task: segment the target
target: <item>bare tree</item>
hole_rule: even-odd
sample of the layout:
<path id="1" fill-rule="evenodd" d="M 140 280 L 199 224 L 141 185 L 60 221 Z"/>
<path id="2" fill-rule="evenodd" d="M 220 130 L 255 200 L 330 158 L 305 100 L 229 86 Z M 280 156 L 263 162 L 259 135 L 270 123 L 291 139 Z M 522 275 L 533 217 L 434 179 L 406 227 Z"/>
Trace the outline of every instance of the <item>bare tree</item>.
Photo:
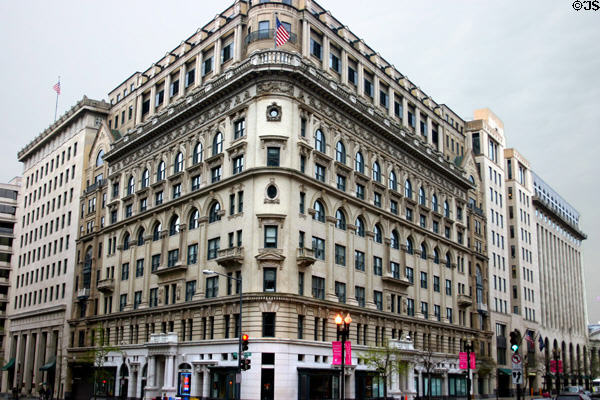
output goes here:
<path id="1" fill-rule="evenodd" d="M 408 363 L 404 360 L 402 360 L 402 353 L 401 349 L 393 345 L 386 339 L 381 347 L 369 347 L 369 349 L 361 353 L 361 357 L 366 365 L 372 368 L 374 368 L 378 375 L 384 379 L 384 398 L 387 398 L 387 390 L 388 382 L 394 373 L 400 375 L 406 371 L 408 367 Z"/>
<path id="2" fill-rule="evenodd" d="M 101 326 L 97 326 L 93 330 L 94 343 L 99 343 L 85 353 L 82 361 L 91 364 L 93 371 L 93 398 L 96 399 L 97 385 L 98 381 L 107 380 L 111 378 L 110 374 L 103 368 L 109 353 L 115 353 L 123 354 L 122 350 L 117 346 L 111 346 L 104 337 L 104 331 Z"/>
<path id="3" fill-rule="evenodd" d="M 430 400 L 431 398 L 431 374 L 435 368 L 437 364 L 434 359 L 434 352 L 431 347 L 423 350 L 419 358 L 419 362 L 423 367 L 425 371 L 426 375 L 428 379 L 427 390 L 427 398 Z"/>

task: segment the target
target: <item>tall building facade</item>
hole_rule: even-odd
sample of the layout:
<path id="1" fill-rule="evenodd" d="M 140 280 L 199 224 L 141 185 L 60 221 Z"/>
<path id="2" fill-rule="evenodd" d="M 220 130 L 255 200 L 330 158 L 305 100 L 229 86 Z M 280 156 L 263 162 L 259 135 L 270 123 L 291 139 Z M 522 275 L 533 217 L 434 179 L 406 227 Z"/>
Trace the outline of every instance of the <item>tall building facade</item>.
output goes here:
<path id="1" fill-rule="evenodd" d="M 431 384 L 432 395 L 465 396 L 467 382 L 458 364 L 458 352 L 469 342 L 480 359 L 490 358 L 486 245 L 485 234 L 473 227 L 485 225 L 480 178 L 466 148 L 464 122 L 447 107 L 436 103 L 316 3 L 300 0 L 276 2 L 238 1 L 142 73 L 135 73 L 109 94 L 112 104 L 108 120 L 89 151 L 89 162 L 83 172 L 90 184 L 80 196 L 81 213 L 68 360 L 73 386 L 66 389 L 74 398 L 89 398 L 90 393 L 145 398 L 183 393 L 180 383 L 189 380 L 191 397 L 233 397 L 239 333 L 249 333 L 252 368 L 242 373 L 242 398 L 294 398 L 335 397 L 343 384 L 348 397 L 361 398 L 383 396 L 384 381 L 365 360 L 368 350 L 388 342 L 399 349 L 408 368 L 386 379 L 388 396 L 422 396 Z M 353 354 L 343 383 L 332 363 L 331 341 L 337 339 L 333 318 L 337 312 L 350 313 Z M 106 351 L 99 369 L 110 378 L 94 386 L 79 378 L 89 367 L 89 359 Z M 490 372 L 474 370 L 473 393 L 488 394 L 493 389 Z M 272 49 L 276 14 L 291 37 L 285 45 Z M 239 290 L 243 295 L 243 307 L 239 308 Z"/>
<path id="2" fill-rule="evenodd" d="M 589 387 L 591 372 L 584 284 L 584 276 L 581 253 L 581 242 L 587 238 L 579 227 L 580 216 L 576 209 L 571 205 L 536 173 L 532 171 L 534 194 L 532 199 L 535 213 L 539 270 L 539 279 L 541 291 L 541 336 L 543 343 L 545 365 L 540 368 L 546 372 L 546 386 L 555 389 L 570 385 L 585 385 Z M 550 361 L 562 362 L 562 371 L 551 371 Z"/>
<path id="3" fill-rule="evenodd" d="M 9 298 L 11 263 L 15 233 L 17 201 L 21 183 L 21 177 L 16 177 L 7 183 L 0 183 L 0 360 L 3 364 L 3 370 L 8 370 L 14 367 L 14 360 L 7 358 L 4 353 L 4 349 L 7 309 Z"/>
<path id="4" fill-rule="evenodd" d="M 65 339 L 69 332 L 66 323 L 71 314 L 71 297 L 76 266 L 76 250 L 75 241 L 78 235 L 79 197 L 82 187 L 82 168 L 87 162 L 84 156 L 109 108 L 107 103 L 84 98 L 18 153 L 18 158 L 24 165 L 21 189 L 17 211 L 17 222 L 13 247 L 10 300 L 8 310 L 7 336 L 5 342 L 5 357 L 14 360 L 14 366 L 1 376 L 3 392 L 8 392 L 15 388 L 23 394 L 36 394 L 43 381 L 53 390 L 55 396 L 62 398 L 64 394 L 66 367 L 64 360 L 66 345 Z"/>

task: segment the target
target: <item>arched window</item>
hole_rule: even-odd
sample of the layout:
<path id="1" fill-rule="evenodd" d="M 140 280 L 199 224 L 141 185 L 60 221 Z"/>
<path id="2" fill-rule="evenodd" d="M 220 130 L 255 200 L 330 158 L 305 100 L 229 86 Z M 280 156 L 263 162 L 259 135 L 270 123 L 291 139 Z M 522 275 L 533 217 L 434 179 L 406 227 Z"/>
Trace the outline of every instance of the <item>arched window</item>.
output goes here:
<path id="1" fill-rule="evenodd" d="M 427 259 L 427 247 L 424 241 L 423 243 L 422 241 L 421 246 L 421 259 Z"/>
<path id="2" fill-rule="evenodd" d="M 395 230 L 393 230 L 390 237 L 390 246 L 394 249 L 399 249 L 399 236 L 397 231 Z"/>
<path id="3" fill-rule="evenodd" d="M 361 217 L 358 217 L 355 222 L 356 228 L 356 234 L 361 237 L 365 237 L 365 225 Z"/>
<path id="4" fill-rule="evenodd" d="M 394 171 L 391 171 L 389 175 L 389 188 L 395 191 L 397 191 L 397 179 L 396 175 Z"/>
<path id="5" fill-rule="evenodd" d="M 477 264 L 476 267 L 476 300 L 478 304 L 482 304 L 483 302 L 483 278 L 481 270 L 479 264 Z"/>
<path id="6" fill-rule="evenodd" d="M 99 167 L 103 165 L 104 163 L 103 159 L 104 155 L 104 151 L 102 150 L 100 150 L 97 155 L 96 162 L 96 167 Z"/>
<path id="7" fill-rule="evenodd" d="M 336 145 L 336 161 L 345 165 L 346 163 L 346 152 L 344 144 L 340 141 L 338 141 Z"/>
<path id="8" fill-rule="evenodd" d="M 191 212 L 190 214 L 188 228 L 189 226 L 189 230 L 195 229 L 198 228 L 199 212 L 195 207 Z"/>
<path id="9" fill-rule="evenodd" d="M 445 263 L 447 268 L 451 268 L 451 256 L 450 252 L 447 252 L 445 258 Z"/>
<path id="10" fill-rule="evenodd" d="M 445 199 L 444 204 L 444 216 L 446 217 L 450 217 L 450 211 L 448 202 Z"/>
<path id="11" fill-rule="evenodd" d="M 434 263 L 439 264 L 440 262 L 440 257 L 439 250 L 436 246 L 436 248 L 434 248 Z"/>
<path id="12" fill-rule="evenodd" d="M 133 176 L 130 176 L 128 181 L 127 190 L 127 195 L 131 195 L 134 193 L 135 189 L 135 180 Z"/>
<path id="13" fill-rule="evenodd" d="M 128 232 L 126 232 L 123 238 L 123 250 L 125 250 L 129 249 L 130 241 L 130 236 Z"/>
<path id="14" fill-rule="evenodd" d="M 419 191 L 419 204 L 422 205 L 426 205 L 426 198 L 425 191 L 422 186 L 421 188 L 420 186 Z"/>
<path id="15" fill-rule="evenodd" d="M 372 168 L 372 179 L 376 181 L 376 182 L 380 182 L 381 180 L 381 173 L 380 166 L 378 162 L 374 162 Z"/>
<path id="16" fill-rule="evenodd" d="M 149 186 L 149 173 L 148 169 L 145 169 L 142 174 L 141 185 L 141 189 L 145 188 Z"/>
<path id="17" fill-rule="evenodd" d="M 203 147 L 202 143 L 198 142 L 195 146 L 193 152 L 193 164 L 198 164 L 196 163 L 202 162 L 203 158 Z"/>
<path id="18" fill-rule="evenodd" d="M 162 227 L 160 223 L 161 222 L 156 222 L 153 227 L 153 241 L 156 241 L 160 239 L 160 234 Z"/>
<path id="19" fill-rule="evenodd" d="M 179 231 L 180 220 L 178 216 L 179 215 L 174 215 L 171 219 L 169 225 L 169 235 L 172 236 L 178 233 Z"/>
<path id="20" fill-rule="evenodd" d="M 139 228 L 141 229 L 138 231 L 137 241 L 137 245 L 139 246 L 143 246 L 144 244 L 144 235 L 145 231 L 143 228 Z"/>
<path id="21" fill-rule="evenodd" d="M 319 200 L 315 201 L 314 206 L 315 214 L 313 215 L 313 219 L 318 221 L 321 222 L 325 222 L 325 210 L 323 204 L 322 204 Z"/>
<path id="22" fill-rule="evenodd" d="M 321 153 L 325 153 L 326 151 L 326 144 L 325 137 L 321 130 L 317 129 L 315 133 L 315 149 Z"/>
<path id="23" fill-rule="evenodd" d="M 209 212 L 209 223 L 215 222 L 220 220 L 221 219 L 220 212 L 220 203 L 215 201 L 211 206 Z"/>
<path id="24" fill-rule="evenodd" d="M 336 228 L 344 230 L 346 230 L 346 218 L 344 212 L 340 209 L 339 208 L 336 212 Z"/>
<path id="25" fill-rule="evenodd" d="M 183 154 L 180 152 L 178 152 L 175 158 L 174 163 L 174 172 L 175 174 L 181 172 L 183 169 Z"/>
<path id="26" fill-rule="evenodd" d="M 221 132 L 217 132 L 214 137 L 213 139 L 212 146 L 212 155 L 214 156 L 223 152 L 223 136 Z"/>
<path id="27" fill-rule="evenodd" d="M 406 241 L 407 253 L 409 254 L 413 254 L 414 252 L 414 247 L 412 239 L 409 236 Z"/>
<path id="28" fill-rule="evenodd" d="M 408 178 L 405 182 L 405 197 L 410 198 L 412 198 L 412 185 L 409 179 Z"/>
<path id="29" fill-rule="evenodd" d="M 377 223 L 374 227 L 374 238 L 375 242 L 380 243 L 384 242 L 383 241 L 383 235 L 381 226 L 378 224 Z"/>
<path id="30" fill-rule="evenodd" d="M 356 154 L 355 161 L 355 171 L 359 172 L 363 174 L 364 174 L 364 160 L 363 156 L 361 152 L 357 152 Z"/>
<path id="31" fill-rule="evenodd" d="M 157 182 L 161 181 L 165 179 L 165 162 L 163 161 L 161 161 L 158 165 L 156 176 L 156 180 Z"/>
<path id="32" fill-rule="evenodd" d="M 438 199 L 436 194 L 433 194 L 432 197 L 432 207 L 433 211 L 438 212 Z"/>

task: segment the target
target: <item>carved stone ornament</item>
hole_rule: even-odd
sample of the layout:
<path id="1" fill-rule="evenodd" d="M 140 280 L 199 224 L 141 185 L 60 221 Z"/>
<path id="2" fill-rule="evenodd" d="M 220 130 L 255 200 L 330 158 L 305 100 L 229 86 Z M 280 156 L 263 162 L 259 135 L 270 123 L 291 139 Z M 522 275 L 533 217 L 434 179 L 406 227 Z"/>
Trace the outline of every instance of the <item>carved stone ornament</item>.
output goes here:
<path id="1" fill-rule="evenodd" d="M 281 106 L 277 105 L 277 103 L 273 102 L 272 104 L 267 107 L 266 114 L 267 121 L 281 121 L 281 115 L 282 111 Z"/>

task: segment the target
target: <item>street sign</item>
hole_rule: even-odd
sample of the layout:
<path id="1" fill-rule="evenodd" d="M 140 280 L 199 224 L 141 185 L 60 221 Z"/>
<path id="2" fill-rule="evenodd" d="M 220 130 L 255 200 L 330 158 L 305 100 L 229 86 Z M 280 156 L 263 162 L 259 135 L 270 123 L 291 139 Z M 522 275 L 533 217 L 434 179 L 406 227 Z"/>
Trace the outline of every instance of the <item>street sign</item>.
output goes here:
<path id="1" fill-rule="evenodd" d="M 511 358 L 512 362 L 512 367 L 513 371 L 517 370 L 522 371 L 523 367 L 522 366 L 522 357 L 518 354 L 514 353 Z"/>
<path id="2" fill-rule="evenodd" d="M 512 373 L 512 383 L 515 384 L 522 384 L 523 382 L 523 375 L 522 370 L 514 370 L 513 368 Z"/>

